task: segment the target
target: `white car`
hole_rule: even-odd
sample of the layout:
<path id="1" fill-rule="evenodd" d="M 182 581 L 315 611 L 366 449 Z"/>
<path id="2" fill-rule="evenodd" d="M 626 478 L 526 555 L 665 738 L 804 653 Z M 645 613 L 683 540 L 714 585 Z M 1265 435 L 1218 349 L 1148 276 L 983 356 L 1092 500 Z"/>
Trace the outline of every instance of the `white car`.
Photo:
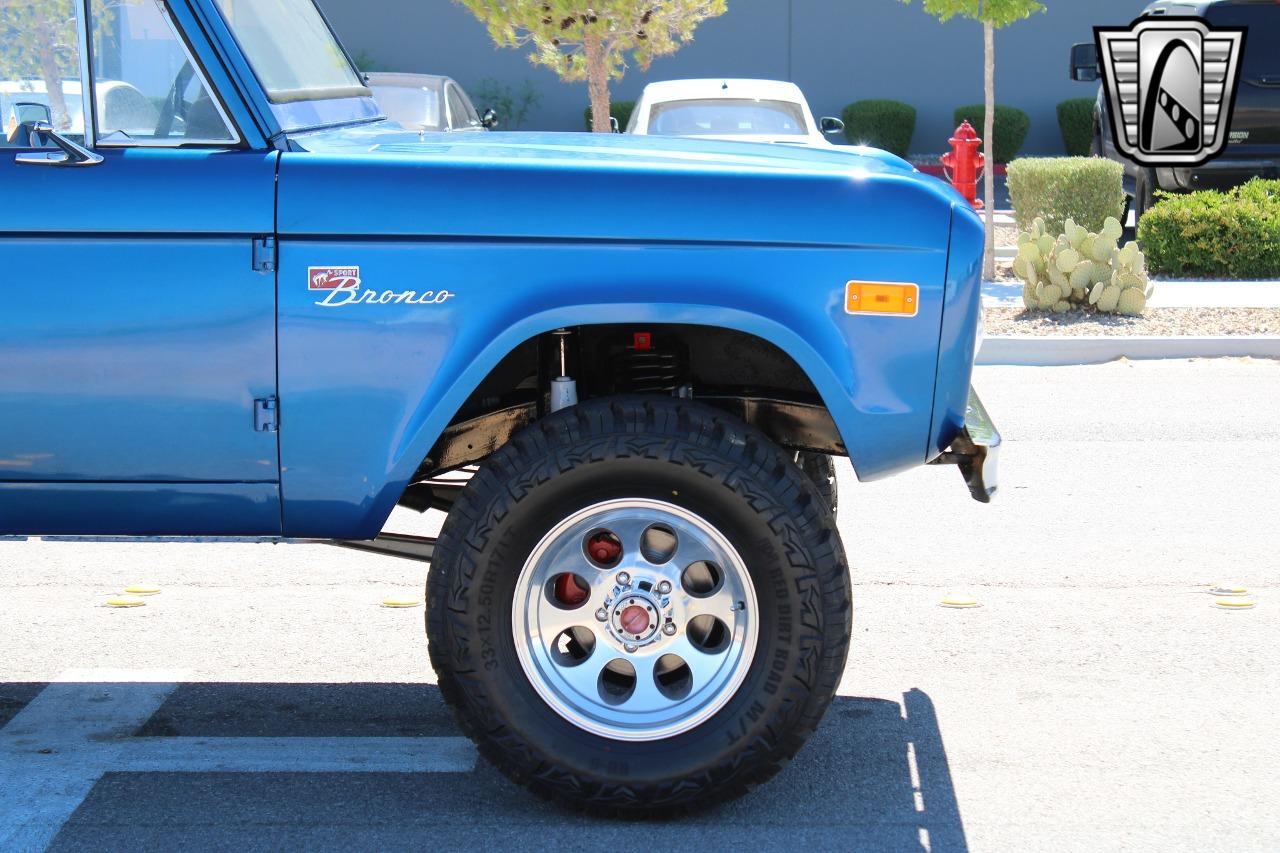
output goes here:
<path id="1" fill-rule="evenodd" d="M 461 86 L 449 77 L 422 74 L 373 72 L 366 75 L 367 84 L 373 92 L 375 100 L 388 118 L 409 129 L 424 132 L 476 132 L 490 130 L 497 125 L 495 112 L 491 108 L 481 116 Z"/>
<path id="2" fill-rule="evenodd" d="M 742 79 L 688 79 L 653 83 L 646 86 L 632 113 L 626 132 L 639 135 L 679 136 L 723 140 L 781 143 L 828 147 L 833 144 L 825 137 L 843 132 L 844 124 L 840 119 L 825 116 L 816 122 L 801 89 L 791 82 Z"/>

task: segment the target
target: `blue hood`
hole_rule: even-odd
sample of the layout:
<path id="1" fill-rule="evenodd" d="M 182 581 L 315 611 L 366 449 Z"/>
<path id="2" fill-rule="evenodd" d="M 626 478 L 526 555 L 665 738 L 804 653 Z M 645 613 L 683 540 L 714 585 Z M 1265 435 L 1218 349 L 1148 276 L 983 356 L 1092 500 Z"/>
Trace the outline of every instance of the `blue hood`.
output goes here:
<path id="1" fill-rule="evenodd" d="M 443 154 L 466 159 L 511 159 L 603 164 L 627 167 L 756 168 L 805 170 L 916 173 L 908 162 L 887 152 L 864 146 L 823 147 L 615 134 L 528 132 L 485 133 L 467 132 L 417 134 L 388 121 L 290 136 L 293 150 L 342 155 L 433 156 Z"/>
<path id="2" fill-rule="evenodd" d="M 936 252 L 946 245 L 953 207 L 965 203 L 953 189 L 888 153 L 864 147 L 829 148 L 589 133 L 440 133 L 420 135 L 386 121 L 291 136 L 280 169 L 279 231 L 283 234 L 458 238 L 757 244 L 905 248 Z"/>

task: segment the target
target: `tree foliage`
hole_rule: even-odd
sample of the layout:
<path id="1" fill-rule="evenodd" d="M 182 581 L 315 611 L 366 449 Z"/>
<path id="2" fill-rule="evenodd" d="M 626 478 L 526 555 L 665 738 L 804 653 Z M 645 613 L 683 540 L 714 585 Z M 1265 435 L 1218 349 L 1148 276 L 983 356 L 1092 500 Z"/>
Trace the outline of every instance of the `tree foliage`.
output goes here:
<path id="1" fill-rule="evenodd" d="M 1036 0 L 922 0 L 923 9 L 944 23 L 954 17 L 961 17 L 982 22 L 998 29 L 1026 18 L 1044 9 L 1044 5 Z M 909 5 L 912 0 L 901 0 Z"/>
<path id="2" fill-rule="evenodd" d="M 49 106 L 56 125 L 63 128 L 70 127 L 71 118 L 63 94 L 61 80 L 66 77 L 79 78 L 79 52 L 75 4 L 69 0 L 0 0 L 0 79 L 17 81 L 36 80 L 45 83 Z"/>
<path id="3" fill-rule="evenodd" d="M 645 70 L 655 57 L 673 53 L 692 39 L 695 28 L 705 19 L 720 15 L 726 10 L 726 0 L 591 0 L 466 0 L 456 0 L 484 23 L 497 46 L 513 48 L 532 46 L 531 62 L 550 68 L 564 81 L 589 81 L 596 130 L 608 129 L 608 81 L 622 77 L 631 62 Z"/>
<path id="4" fill-rule="evenodd" d="M 70 128 L 71 120 L 63 85 L 64 80 L 79 80 L 81 72 L 79 39 L 77 26 L 80 4 L 74 0 L 0 0 L 0 81 L 39 81 L 44 83 L 55 125 L 63 129 Z M 142 0 L 92 0 L 90 5 L 95 21 L 101 21 L 111 8 L 138 3 Z"/>

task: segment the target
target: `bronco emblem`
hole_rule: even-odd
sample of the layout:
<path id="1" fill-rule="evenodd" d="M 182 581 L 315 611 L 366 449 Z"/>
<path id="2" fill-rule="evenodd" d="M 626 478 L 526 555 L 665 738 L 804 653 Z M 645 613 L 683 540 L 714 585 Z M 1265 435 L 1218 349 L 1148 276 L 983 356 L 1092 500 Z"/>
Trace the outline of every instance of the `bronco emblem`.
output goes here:
<path id="1" fill-rule="evenodd" d="M 313 291 L 325 291 L 324 297 L 314 303 L 320 307 L 338 307 L 355 304 L 398 304 L 421 305 L 442 304 L 456 295 L 445 289 L 423 291 L 363 290 L 359 267 L 308 267 L 308 290 Z"/>

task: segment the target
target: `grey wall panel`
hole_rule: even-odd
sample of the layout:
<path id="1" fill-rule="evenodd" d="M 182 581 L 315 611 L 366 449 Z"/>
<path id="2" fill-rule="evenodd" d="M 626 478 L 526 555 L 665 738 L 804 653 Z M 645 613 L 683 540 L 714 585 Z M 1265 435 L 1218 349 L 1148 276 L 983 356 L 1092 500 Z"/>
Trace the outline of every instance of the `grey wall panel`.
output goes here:
<path id="1" fill-rule="evenodd" d="M 611 87 L 616 98 L 633 99 L 648 81 L 685 77 L 730 76 L 790 79 L 803 86 L 817 115 L 838 115 L 843 105 L 856 99 L 882 97 L 910 102 L 920 112 L 912 152 L 941 153 L 954 127 L 951 114 L 957 105 L 982 101 L 982 36 L 979 24 L 958 19 L 943 25 L 923 12 L 918 2 L 908 6 L 894 0 L 729 0 L 729 13 L 700 25 L 694 42 L 675 55 L 657 60 L 647 73 L 633 68 Z M 494 49 L 484 27 L 463 8 L 447 0 L 319 0 L 350 50 L 370 56 L 379 69 L 449 74 L 470 88 L 488 76 L 518 88 L 527 78 L 543 96 L 525 129 L 580 130 L 587 100 L 586 83 L 564 84 L 550 72 L 527 62 L 527 51 Z M 1091 38 L 1093 25 L 1126 25 L 1146 4 L 1141 0 L 1046 0 L 1047 11 L 997 33 L 997 100 L 1029 111 L 1033 125 L 1024 153 L 1063 153 L 1055 109 L 1058 102 L 1070 97 L 1093 97 L 1094 87 L 1067 80 L 1068 46 Z"/>

